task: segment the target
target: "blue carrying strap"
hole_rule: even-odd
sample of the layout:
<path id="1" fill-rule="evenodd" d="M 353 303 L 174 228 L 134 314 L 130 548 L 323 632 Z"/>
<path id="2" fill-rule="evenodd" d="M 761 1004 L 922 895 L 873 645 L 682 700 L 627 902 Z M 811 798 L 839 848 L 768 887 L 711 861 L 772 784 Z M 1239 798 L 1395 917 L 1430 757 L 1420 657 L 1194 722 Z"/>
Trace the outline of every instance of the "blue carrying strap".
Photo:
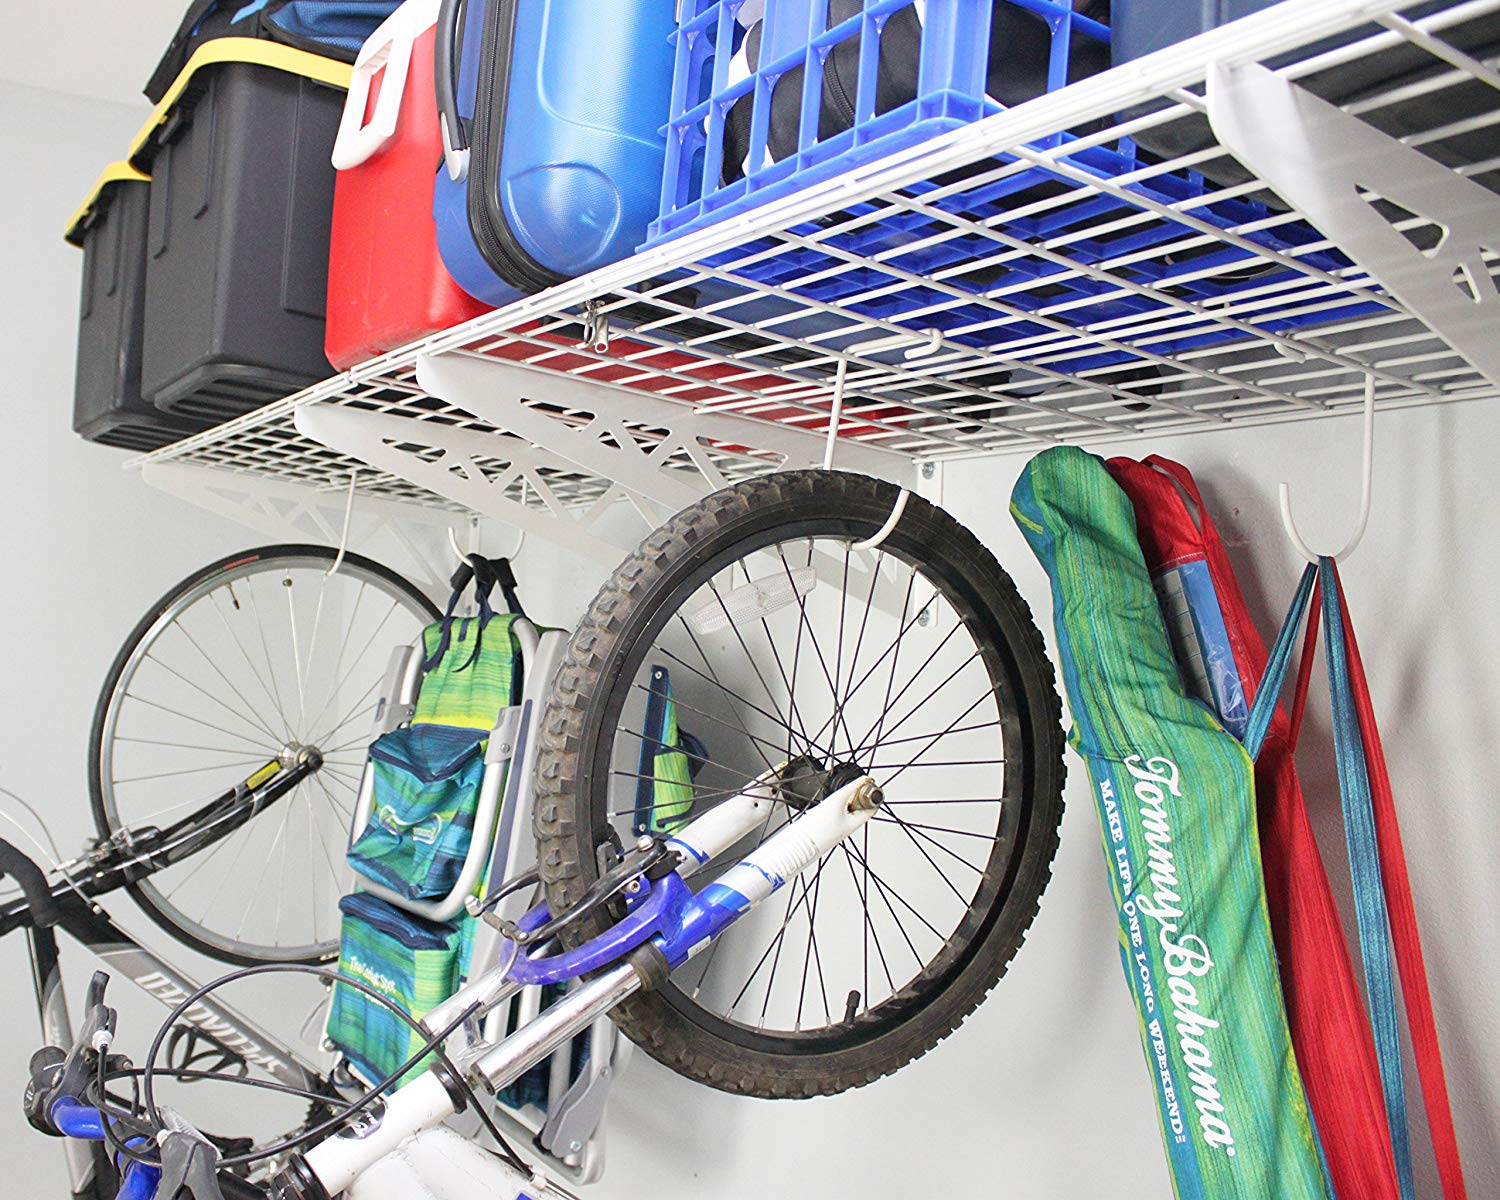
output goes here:
<path id="1" fill-rule="evenodd" d="M 1414 1200 L 1414 1187 L 1389 920 L 1375 822 L 1366 752 L 1353 693 L 1339 592 L 1332 560 L 1323 558 L 1306 568 L 1271 655 L 1248 719 L 1245 746 L 1253 758 L 1259 756 L 1284 684 L 1297 634 L 1306 616 L 1315 585 L 1320 592 L 1337 764 L 1364 979 L 1401 1199 Z"/>
<path id="2" fill-rule="evenodd" d="M 1248 717 L 1243 742 L 1253 760 L 1259 757 L 1283 688 L 1291 657 L 1317 578 L 1317 568 L 1309 563 L 1300 581 L 1291 606 L 1274 645 Z"/>
<path id="3" fill-rule="evenodd" d="M 1401 1041 L 1389 924 L 1365 748 L 1353 696 L 1338 584 L 1333 576 L 1332 559 L 1320 559 L 1326 654 L 1340 787 L 1364 977 L 1402 1200 L 1414 1200 L 1414 1186 L 1401 1055 Z"/>

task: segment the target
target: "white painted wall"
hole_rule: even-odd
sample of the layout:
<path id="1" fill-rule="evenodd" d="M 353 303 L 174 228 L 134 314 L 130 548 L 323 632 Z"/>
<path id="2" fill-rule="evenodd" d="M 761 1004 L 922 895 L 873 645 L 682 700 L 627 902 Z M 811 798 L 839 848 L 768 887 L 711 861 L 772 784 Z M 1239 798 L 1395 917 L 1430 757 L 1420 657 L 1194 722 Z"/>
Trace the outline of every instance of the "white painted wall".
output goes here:
<path id="1" fill-rule="evenodd" d="M 639 1054 L 624 1080 L 610 1120 L 611 1166 L 592 1196 L 628 1200 L 649 1189 L 668 1200 L 711 1194 L 724 1200 L 864 1196 L 873 1200 L 931 1194 L 1038 1198 L 1169 1196 L 1145 1066 L 1119 965 L 1095 818 L 1075 760 L 1062 846 L 1042 911 L 1007 980 L 962 1029 L 920 1063 L 870 1088 L 833 1099 L 788 1105 L 731 1098 L 679 1080 Z M 0 782 L 41 806 L 66 850 L 87 833 L 83 757 L 94 693 L 122 636 L 157 595 L 192 567 L 256 538 L 156 493 L 117 471 L 122 455 L 80 443 L 67 426 L 79 256 L 58 239 L 59 228 L 98 168 L 132 132 L 139 110 L 0 84 L 0 149 L 11 183 L 0 191 L 0 329 L 10 374 L 7 466 L 0 479 L 4 691 L 0 693 Z M 1500 1195 L 1499 1073 L 1494 995 L 1500 994 L 1500 908 L 1490 898 L 1500 839 L 1489 782 L 1500 747 L 1500 626 L 1492 598 L 1500 584 L 1490 466 L 1500 448 L 1500 407 L 1476 404 L 1385 415 L 1379 424 L 1378 490 L 1370 534 L 1345 574 L 1392 760 L 1472 1196 Z M 1288 478 L 1314 544 L 1339 540 L 1354 502 L 1357 422 L 1343 420 L 1162 440 L 1139 446 L 1186 460 L 1209 492 L 1265 631 L 1278 620 L 1297 570 L 1274 517 L 1274 481 Z M 0 947 L 0 1145 L 8 1149 L 6 1195 L 62 1196 L 56 1151 L 23 1126 L 16 1101 L 35 1038 L 23 944 L 14 938 Z M 1019 459 L 949 467 L 945 503 L 980 534 L 1013 573 L 1045 626 L 1050 607 L 1044 578 L 1004 513 Z M 522 558 L 535 604 L 550 593 L 575 611 L 590 588 L 577 561 L 533 541 Z M 1331 865 L 1339 863 L 1342 839 L 1326 769 L 1309 767 L 1310 802 Z M 125 1002 L 125 1048 L 139 1053 L 161 1010 Z M 267 1003 L 250 1011 L 274 1023 L 288 1005 Z M 1313 721 L 1308 751 L 1325 742 L 1326 722 Z M 570 619 L 541 602 L 539 617 Z"/>

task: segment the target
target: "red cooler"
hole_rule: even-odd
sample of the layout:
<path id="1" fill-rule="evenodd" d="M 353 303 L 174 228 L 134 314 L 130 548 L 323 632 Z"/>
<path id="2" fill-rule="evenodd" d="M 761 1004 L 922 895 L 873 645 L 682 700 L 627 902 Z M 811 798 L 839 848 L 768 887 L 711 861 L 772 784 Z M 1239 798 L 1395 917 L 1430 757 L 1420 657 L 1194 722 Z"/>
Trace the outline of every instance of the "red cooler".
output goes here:
<path id="1" fill-rule="evenodd" d="M 438 250 L 432 212 L 434 175 L 443 157 L 434 87 L 434 35 L 440 0 L 407 0 L 373 33 L 358 54 L 332 158 L 337 173 L 331 233 L 325 350 L 329 361 L 339 370 L 490 310 L 462 291 L 445 270 Z"/>

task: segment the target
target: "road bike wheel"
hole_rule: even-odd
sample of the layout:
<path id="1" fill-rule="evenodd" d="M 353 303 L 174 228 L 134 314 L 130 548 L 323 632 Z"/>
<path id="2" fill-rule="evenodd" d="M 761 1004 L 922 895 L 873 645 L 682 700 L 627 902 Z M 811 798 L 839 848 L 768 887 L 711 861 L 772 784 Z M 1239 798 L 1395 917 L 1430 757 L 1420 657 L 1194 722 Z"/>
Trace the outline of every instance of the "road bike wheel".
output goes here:
<path id="1" fill-rule="evenodd" d="M 290 767 L 304 750 L 316 748 L 324 764 L 289 793 L 197 853 L 129 886 L 150 918 L 183 944 L 232 964 L 328 961 L 338 950 L 337 898 L 350 888 L 344 856 L 377 695 L 393 647 L 411 640 L 440 614 L 422 593 L 395 573 L 360 555 L 347 553 L 333 575 L 334 549 L 312 545 L 276 545 L 235 553 L 196 572 L 168 592 L 129 634 L 110 670 L 96 706 L 89 748 L 90 801 L 101 839 L 181 819 L 274 761 Z"/>
<path id="2" fill-rule="evenodd" d="M 535 812 L 541 874 L 553 913 L 575 905 L 619 845 L 634 842 L 653 807 L 666 808 L 668 827 L 740 791 L 757 776 L 774 779 L 776 798 L 764 826 L 723 859 L 720 870 L 846 781 L 868 773 L 884 791 L 884 807 L 863 830 L 677 970 L 662 987 L 631 999 L 612 1015 L 628 1036 L 673 1070 L 724 1090 L 764 1097 L 824 1095 L 869 1082 L 920 1056 L 954 1029 L 1003 975 L 1038 908 L 1057 843 L 1063 770 L 1059 699 L 1040 635 L 1011 581 L 975 537 L 942 511 L 914 495 L 878 547 L 859 547 L 882 532 L 900 495 L 893 485 L 844 473 L 804 471 L 772 475 L 727 488 L 686 510 L 645 540 L 598 594 L 571 641 L 544 715 Z M 619 912 L 579 920 L 563 934 L 571 945 L 601 933 Z M 675 766 L 659 720 L 668 696 L 679 734 Z"/>

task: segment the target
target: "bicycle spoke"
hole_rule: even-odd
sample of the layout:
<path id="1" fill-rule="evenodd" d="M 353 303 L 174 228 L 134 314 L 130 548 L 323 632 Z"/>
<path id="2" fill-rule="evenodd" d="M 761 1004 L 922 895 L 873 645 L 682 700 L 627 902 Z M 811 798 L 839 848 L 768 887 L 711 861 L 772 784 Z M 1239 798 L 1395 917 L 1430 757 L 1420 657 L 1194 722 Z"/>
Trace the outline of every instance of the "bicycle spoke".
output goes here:
<path id="1" fill-rule="evenodd" d="M 842 845 L 864 868 L 867 879 L 872 883 L 884 902 L 893 920 L 917 963 L 920 970 L 926 963 L 890 902 L 892 895 L 936 936 L 942 939 L 942 935 L 914 908 L 898 893 L 891 890 L 880 875 L 870 867 L 867 855 L 856 849 L 846 840 Z"/>
<path id="2" fill-rule="evenodd" d="M 826 660 L 816 636 L 809 632 L 809 638 L 829 688 L 834 706 L 830 736 L 830 746 L 835 745 L 837 741 L 837 726 L 840 713 L 838 688 L 828 670 Z M 783 553 L 778 546 L 778 554 L 789 583 L 793 586 L 799 613 L 799 622 L 804 625 L 809 625 L 805 602 L 800 594 L 796 593 L 790 566 Z M 849 730 L 845 724 L 845 735 L 849 736 Z M 835 757 L 830 750 L 829 759 Z"/>
<path id="3" fill-rule="evenodd" d="M 897 654 L 901 641 L 920 618 L 920 611 L 912 616 L 909 621 L 905 620 L 905 613 L 910 604 L 910 600 L 916 577 L 916 571 L 913 567 L 909 577 L 900 618 L 904 622 L 893 640 L 845 696 L 846 705 L 859 692 L 889 655 Z M 822 735 L 823 730 L 829 728 L 832 718 L 819 729 L 815 737 Z"/>
<path id="4" fill-rule="evenodd" d="M 308 649 L 307 660 L 307 669 L 310 673 L 315 657 L 322 612 L 324 608 L 326 598 L 327 586 L 331 574 L 324 574 L 320 579 L 318 585 L 318 595 Z M 299 695 L 303 696 L 301 712 L 305 718 L 305 693 L 301 690 L 303 686 L 303 680 L 299 678 Z"/>
<path id="5" fill-rule="evenodd" d="M 272 945 L 281 945 L 280 938 L 282 923 L 284 900 L 286 893 L 286 876 L 288 857 L 283 842 L 283 835 L 289 824 L 292 805 L 288 804 L 281 828 L 271 848 L 273 853 L 278 847 L 282 848 L 276 896 L 276 906 Z"/>
<path id="6" fill-rule="evenodd" d="M 839 616 L 833 677 L 834 697 L 834 728 L 837 729 L 843 709 L 843 700 L 839 690 L 842 680 L 842 669 L 845 623 L 847 612 L 847 599 L 850 547 L 845 543 L 842 579 L 840 591 Z"/>
<path id="7" fill-rule="evenodd" d="M 204 797 L 196 796 L 135 817 L 131 823 L 133 827 L 156 823 L 158 818 L 187 809 L 201 808 L 205 802 Z"/>
<path id="8" fill-rule="evenodd" d="M 112 778 L 111 783 L 116 786 L 160 779 L 214 771 L 221 772 L 236 766 L 263 765 L 269 760 L 264 756 L 224 763 L 218 763 L 200 767 L 152 773 L 124 778 Z"/>
<path id="9" fill-rule="evenodd" d="M 971 663 L 978 660 L 978 651 L 961 663 L 900 718 L 890 726 L 889 732 L 895 732 L 924 709 L 937 695 Z M 877 728 L 866 735 L 866 740 L 861 746 L 862 751 L 878 746 L 884 730 L 877 721 Z M 952 722 L 955 726 L 969 714 L 986 697 L 994 694 L 988 690 L 967 707 L 956 722 Z M 889 714 L 889 709 L 883 709 L 881 721 Z M 927 667 L 925 662 L 918 675 Z M 915 680 L 915 676 L 908 683 L 907 688 Z"/>
<path id="10" fill-rule="evenodd" d="M 314 804 L 310 789 L 306 797 L 310 816 L 316 831 L 316 840 L 322 857 L 329 870 L 329 876 L 335 891 L 339 891 L 340 873 L 329 851 L 326 838 L 322 836 L 322 828 L 319 816 L 324 810 L 323 806 Z M 342 831 L 338 831 L 336 826 L 336 831 L 342 833 L 338 840 L 343 843 Z"/>
<path id="11" fill-rule="evenodd" d="M 879 718 L 874 726 L 864 734 L 859 743 L 860 751 L 879 744 L 885 732 L 893 733 L 915 714 L 922 711 L 927 703 L 949 682 L 971 663 L 980 659 L 977 650 L 961 663 L 920 701 L 915 704 L 898 720 L 887 729 L 886 722 L 892 710 L 933 662 L 959 626 L 955 624 L 948 632 L 935 650 L 923 662 L 894 697 L 890 697 L 888 684 L 888 698 L 882 705 Z M 893 676 L 896 661 L 893 657 Z"/>
<path id="12" fill-rule="evenodd" d="M 725 696 L 769 721 L 778 728 L 790 730 L 791 726 L 781 718 L 763 709 L 724 684 L 713 670 L 711 662 L 689 629 L 689 635 L 710 673 L 706 674 L 666 647 L 660 646 L 656 648 L 660 653 L 704 681 L 718 688 Z M 742 724 L 735 727 L 750 738 L 751 736 Z"/>
<path id="13" fill-rule="evenodd" d="M 243 828 L 236 832 L 241 836 L 226 838 L 222 844 L 226 845 L 231 841 L 238 841 L 239 845 L 227 869 L 221 876 L 226 879 L 237 879 L 240 865 L 253 839 L 250 835 L 248 829 Z M 200 916 L 205 921 L 218 906 L 218 902 L 234 895 L 234 888 L 217 888 L 214 898 Z M 173 893 L 168 893 L 169 900 Z"/>
<path id="14" fill-rule="evenodd" d="M 880 569 L 885 557 L 883 552 L 876 550 L 874 559 L 870 567 L 870 586 L 866 599 L 865 607 L 849 664 L 849 680 L 853 680 L 858 668 L 858 661 L 873 605 L 873 599 L 881 574 Z M 843 702 L 847 704 L 850 696 L 845 696 Z"/>
<path id="15" fill-rule="evenodd" d="M 925 733 L 910 735 L 898 738 L 881 737 L 878 743 L 873 748 L 874 753 L 889 747 L 916 741 L 923 741 L 930 737 L 930 733 Z M 1004 723 L 999 720 L 993 720 L 970 725 L 947 729 L 944 733 L 955 735 L 992 728 L 1002 728 Z M 997 761 L 1004 762 L 1003 758 Z"/>
<path id="16" fill-rule="evenodd" d="M 323 770 L 332 781 L 352 790 L 357 789 L 363 781 L 361 775 L 342 772 L 336 769 L 330 768 L 325 764 Z"/>
<path id="17" fill-rule="evenodd" d="M 311 883 L 310 905 L 312 913 L 313 931 L 313 944 L 322 942 L 319 921 L 322 909 L 321 899 L 319 895 L 317 866 L 314 860 L 309 876 Z M 307 823 L 309 840 L 321 843 L 320 832 L 316 826 L 311 799 L 304 790 L 303 797 L 304 813 Z M 326 856 L 326 846 L 323 852 Z"/>
<path id="18" fill-rule="evenodd" d="M 247 903 L 233 936 L 236 941 L 242 940 L 244 927 L 255 907 L 256 902 L 264 896 L 263 888 L 266 874 L 270 868 L 271 860 L 269 854 L 263 862 L 254 887 L 247 892 Z M 290 806 L 283 808 L 281 819 L 272 840 L 272 849 L 281 842 L 284 836 L 290 812 Z"/>
<path id="19" fill-rule="evenodd" d="M 888 786 L 906 770 L 917 764 L 928 751 L 939 742 L 948 731 L 944 730 L 935 735 L 904 765 L 897 769 L 895 773 L 887 778 L 883 786 Z M 987 698 L 991 698 L 994 693 L 987 691 L 977 698 L 961 712 L 951 725 L 956 725 L 968 717 L 969 713 Z"/>
<path id="20" fill-rule="evenodd" d="M 775 806 L 768 806 L 768 810 L 766 815 L 760 825 L 756 839 L 756 846 L 763 844 L 771 823 L 772 818 L 776 811 Z M 730 1006 L 728 1010 L 724 1015 L 725 1019 L 729 1019 L 738 1003 L 743 996 L 745 989 L 742 989 Z M 745 987 L 747 989 L 751 980 L 747 980 Z M 763 962 L 765 957 L 763 954 L 761 962 Z M 771 952 L 768 946 L 767 953 Z M 756 969 L 758 971 L 759 963 Z"/>
<path id="21" fill-rule="evenodd" d="M 171 890 L 163 894 L 169 899 L 174 896 L 228 846 L 235 839 L 231 838 L 221 839 L 190 872 L 173 886 Z"/>
<path id="22" fill-rule="evenodd" d="M 343 658 L 354 630 L 360 605 L 368 588 L 367 582 L 361 580 L 359 590 L 356 594 L 340 645 L 329 676 L 337 681 Z M 339 684 L 335 684 L 329 696 L 325 697 L 323 706 L 315 716 L 320 716 L 335 693 Z"/>
<path id="23" fill-rule="evenodd" d="M 285 714 L 281 712 L 280 705 L 259 668 L 252 660 L 241 639 L 226 617 L 218 600 L 219 590 L 230 592 L 230 601 L 235 607 L 235 611 L 243 611 L 232 591 L 232 584 L 225 584 L 223 589 L 216 589 L 208 594 L 207 598 L 211 607 L 238 650 L 241 656 L 266 697 L 272 703 L 272 711 L 281 722 L 283 727 L 283 740 L 291 741 L 291 731 L 285 720 Z"/>
<path id="24" fill-rule="evenodd" d="M 264 625 L 260 615 L 254 587 L 250 580 L 245 580 L 245 590 L 249 603 L 252 616 L 255 620 L 262 649 L 278 712 L 289 731 L 292 727 L 287 719 L 285 702 L 281 699 L 276 670 L 272 662 Z"/>
<path id="25" fill-rule="evenodd" d="M 373 739 L 369 733 L 362 733 L 354 737 L 323 750 L 324 757 L 360 747 L 367 748 Z"/>
<path id="26" fill-rule="evenodd" d="M 909 769 L 948 768 L 959 767 L 1002 765 L 1007 761 L 1004 757 L 988 759 L 938 761 L 919 761 L 915 759 L 899 764 L 879 764 L 878 769 L 887 769 L 896 768 L 901 771 Z M 872 765 L 872 770 L 877 769 L 877 765 Z M 879 753 L 879 747 L 872 753 Z"/>
<path id="27" fill-rule="evenodd" d="M 872 941 L 892 995 L 897 991 L 889 966 L 869 911 L 868 883 L 862 888 L 854 864 L 854 856 L 841 844 L 838 849 L 843 853 L 845 863 L 856 891 L 860 895 L 864 927 L 863 950 L 862 998 L 868 1011 L 870 994 L 869 977 L 869 949 Z"/>
<path id="28" fill-rule="evenodd" d="M 973 838 L 993 843 L 997 838 L 998 834 L 956 829 L 951 827 L 936 826 L 908 820 L 904 822 L 907 828 L 914 830 L 943 833 L 957 836 Z"/>
<path id="29" fill-rule="evenodd" d="M 761 628 L 779 675 L 787 694 L 789 722 L 786 727 L 788 736 L 784 757 L 788 759 L 792 758 L 792 722 L 795 722 L 797 735 L 807 747 L 808 743 L 805 723 L 802 719 L 797 707 L 795 690 L 788 676 L 768 624 L 768 614 L 763 614 L 758 622 Z M 742 572 L 745 576 L 747 583 L 751 582 L 747 568 L 741 563 Z M 795 678 L 795 658 L 792 677 Z"/>
<path id="30" fill-rule="evenodd" d="M 719 796 L 721 801 L 742 794 L 744 789 L 710 789 L 703 785 L 690 782 L 687 786 L 696 790 L 702 789 L 702 794 L 693 796 L 693 803 Z M 664 777 L 612 769 L 611 775 L 640 781 L 661 782 L 681 786 L 678 781 Z M 645 806 L 635 806 L 611 812 L 611 816 L 628 816 L 661 808 L 675 807 L 681 801 L 669 801 L 659 804 L 653 804 Z"/>
<path id="31" fill-rule="evenodd" d="M 338 721 L 324 733 L 312 740 L 312 744 L 317 745 L 336 735 L 365 711 L 365 705 L 383 681 L 382 676 L 376 676 L 352 707 L 343 714 Z"/>
<path id="32" fill-rule="evenodd" d="M 817 950 L 816 931 L 816 914 L 821 888 L 821 877 L 824 866 L 831 856 L 831 852 L 821 856 L 811 885 L 813 893 L 812 904 L 808 907 L 809 925 L 808 943 L 804 956 L 802 983 L 797 1010 L 795 1028 L 801 1030 L 803 1007 L 806 995 L 809 970 L 809 959 L 816 962 L 826 1022 L 831 1025 L 832 1020 L 820 955 Z"/>
<path id="33" fill-rule="evenodd" d="M 127 690 L 124 694 L 125 698 L 171 714 L 193 723 L 240 740 L 251 746 L 268 751 L 268 757 L 274 757 L 279 748 L 272 744 L 267 744 L 245 736 L 237 731 L 231 730 L 169 707 Z"/>
<path id="34" fill-rule="evenodd" d="M 778 704 L 776 698 L 766 681 L 755 658 L 751 653 L 737 625 L 731 616 L 714 582 L 711 578 L 708 582 L 708 587 L 752 670 L 755 675 L 773 708 Z M 790 719 L 785 726 L 791 728 Z"/>
<path id="35" fill-rule="evenodd" d="M 342 677 L 338 678 L 321 707 L 306 724 L 309 729 L 315 727 L 344 684 L 359 666 L 360 659 L 356 659 Z M 391 605 L 365 644 L 364 650 L 369 649 L 399 607 L 399 600 L 393 600 Z M 377 688 L 383 680 L 383 674 L 378 676 L 365 695 Z M 333 725 L 335 730 L 342 727 L 342 721 Z M 323 739 L 313 738 L 314 744 Z"/>
<path id="36" fill-rule="evenodd" d="M 220 747 L 189 743 L 123 736 L 117 734 L 113 740 L 118 743 L 150 745 L 175 750 L 188 750 L 208 753 L 245 755 L 245 750 L 231 747 Z"/>
<path id="37" fill-rule="evenodd" d="M 290 629 L 290 638 L 293 655 L 293 663 L 298 692 L 299 707 L 297 728 L 303 726 L 306 721 L 306 706 L 304 682 L 304 672 L 296 616 L 296 609 L 290 572 L 283 578 L 283 589 L 287 603 Z"/>
<path id="38" fill-rule="evenodd" d="M 646 693 L 666 700 L 680 709 L 694 714 L 732 731 L 742 732 L 750 739 L 779 753 L 782 749 L 779 744 L 749 733 L 748 730 L 738 730 L 731 723 L 675 698 L 664 692 L 657 691 L 639 683 L 634 683 L 633 687 Z M 708 758 L 697 759 L 705 763 L 711 763 L 749 779 L 755 778 L 718 760 Z M 644 733 L 626 728 L 622 726 L 621 732 L 637 737 L 641 741 L 657 741 L 653 738 L 648 739 Z"/>
<path id="39" fill-rule="evenodd" d="M 971 897 L 966 897 L 954 887 L 948 877 L 926 853 L 917 839 L 921 838 L 950 856 L 976 874 L 982 876 L 985 869 L 974 864 L 927 834 L 915 832 L 912 825 L 897 814 L 891 813 L 889 819 L 902 829 L 948 884 L 958 897 L 961 903 L 968 904 Z M 877 814 L 877 818 L 884 822 L 885 818 Z"/>
<path id="40" fill-rule="evenodd" d="M 311 777 L 316 782 L 332 806 L 338 810 L 346 819 L 346 830 L 354 822 L 354 811 L 345 807 L 333 794 L 324 781 L 319 776 L 315 775 Z"/>
<path id="41" fill-rule="evenodd" d="M 788 890 L 787 907 L 778 931 L 766 948 L 753 970 L 725 1013 L 726 1018 L 732 1015 L 735 1009 L 743 998 L 764 964 L 774 951 L 778 953 L 793 912 L 793 907 L 797 900 L 796 882 Z M 763 1023 L 765 1014 L 763 1010 L 761 1018 Z"/>
<path id="42" fill-rule="evenodd" d="M 179 621 L 170 626 L 177 630 L 232 691 L 258 726 L 274 740 L 278 735 L 271 730 L 258 710 L 203 648 L 187 629 L 184 622 Z M 167 666 L 161 660 L 157 659 L 148 651 L 146 656 L 162 666 Z"/>
<path id="43" fill-rule="evenodd" d="M 796 683 L 800 663 L 803 634 L 803 624 L 798 622 L 795 636 L 790 681 L 788 688 L 789 698 L 796 695 Z M 792 757 L 793 746 L 792 731 L 788 726 L 785 758 L 789 761 Z M 807 734 L 806 728 L 803 724 L 800 729 L 805 747 L 812 748 L 815 744 L 814 739 Z M 812 566 L 812 544 L 810 539 L 808 545 L 808 567 Z"/>
<path id="44" fill-rule="evenodd" d="M 704 673 L 664 646 L 657 647 L 661 654 L 701 678 L 719 688 L 726 696 L 765 718 L 777 727 L 790 731 L 792 727 L 781 719 L 765 711 L 722 683 L 713 672 L 713 668 L 706 655 L 689 629 L 690 637 L 711 674 Z M 775 770 L 774 765 L 767 759 L 757 743 L 756 748 L 768 770 Z M 735 714 L 741 730 L 749 740 L 755 741 L 741 719 Z M 685 620 L 682 625 L 687 629 Z"/>
<path id="45" fill-rule="evenodd" d="M 228 705 L 191 679 L 148 652 L 143 660 L 152 662 L 191 687 L 227 713 L 271 739 L 274 745 L 276 735 L 257 720 Z"/>

